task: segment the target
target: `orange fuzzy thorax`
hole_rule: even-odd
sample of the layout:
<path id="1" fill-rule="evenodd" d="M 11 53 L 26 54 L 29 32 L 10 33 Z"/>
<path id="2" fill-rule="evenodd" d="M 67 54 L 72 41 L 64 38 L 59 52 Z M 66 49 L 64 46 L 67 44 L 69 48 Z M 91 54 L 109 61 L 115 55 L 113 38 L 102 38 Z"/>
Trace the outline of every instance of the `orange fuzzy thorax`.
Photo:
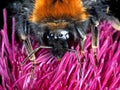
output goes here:
<path id="1" fill-rule="evenodd" d="M 89 16 L 86 10 L 83 6 L 81 1 L 79 0 L 62 0 L 62 2 L 59 0 L 58 0 L 54 3 L 53 4 L 53 0 L 35 0 L 34 7 L 33 11 L 30 16 L 30 21 L 35 23 L 40 22 L 46 20 L 52 20 L 50 19 L 58 20 L 62 19 L 63 21 L 64 19 L 67 20 L 65 19 L 70 20 L 86 20 Z"/>

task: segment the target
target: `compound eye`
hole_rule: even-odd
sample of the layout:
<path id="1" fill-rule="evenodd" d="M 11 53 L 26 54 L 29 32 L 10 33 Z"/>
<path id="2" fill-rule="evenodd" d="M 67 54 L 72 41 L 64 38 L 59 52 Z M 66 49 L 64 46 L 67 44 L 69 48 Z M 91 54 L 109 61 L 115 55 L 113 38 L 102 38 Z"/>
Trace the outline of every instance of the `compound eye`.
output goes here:
<path id="1" fill-rule="evenodd" d="M 64 30 L 60 31 L 58 34 L 58 38 L 66 40 L 69 38 L 69 32 Z"/>
<path id="2" fill-rule="evenodd" d="M 50 37 L 54 37 L 54 34 L 52 33 L 49 34 Z"/>
<path id="3" fill-rule="evenodd" d="M 46 36 L 48 40 L 54 38 L 54 34 L 52 33 L 45 33 L 45 38 Z"/>
<path id="4" fill-rule="evenodd" d="M 64 36 L 68 39 L 70 35 L 68 34 L 70 33 L 68 33 Z"/>
<path id="5" fill-rule="evenodd" d="M 58 34 L 58 37 L 63 37 L 63 34 L 59 33 L 61 34 Z"/>

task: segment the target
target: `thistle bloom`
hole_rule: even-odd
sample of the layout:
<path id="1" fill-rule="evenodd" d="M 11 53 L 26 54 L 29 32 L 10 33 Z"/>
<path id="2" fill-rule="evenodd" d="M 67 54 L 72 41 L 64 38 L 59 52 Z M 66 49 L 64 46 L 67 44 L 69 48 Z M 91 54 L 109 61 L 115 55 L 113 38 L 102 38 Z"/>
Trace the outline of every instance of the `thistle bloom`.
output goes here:
<path id="1" fill-rule="evenodd" d="M 26 52 L 24 45 L 20 42 L 15 41 L 15 20 L 13 17 L 12 24 L 12 34 L 10 40 L 8 37 L 7 21 L 6 19 L 7 15 L 5 9 L 3 13 L 4 15 L 4 24 L 3 28 L 0 32 L 0 90 L 14 90 L 12 89 L 19 90 L 120 90 L 120 37 L 120 32 L 116 30 L 113 29 L 110 23 L 105 21 L 100 24 L 99 28 L 100 36 L 99 47 L 97 50 L 97 55 L 96 60 L 97 58 L 98 65 L 95 64 L 94 55 L 94 54 L 91 47 L 91 33 L 87 33 L 87 39 L 85 43 L 84 51 L 84 55 L 79 52 L 79 47 L 80 46 L 76 47 L 76 52 L 66 52 L 64 56 L 63 56 L 61 60 L 58 60 L 51 55 L 47 49 L 42 49 L 38 52 L 36 54 L 37 59 L 36 60 L 36 64 L 35 69 L 33 73 L 33 77 L 31 77 L 31 72 L 32 62 L 28 61 L 25 65 L 21 66 L 21 64 L 27 55 Z M 34 50 L 37 46 L 36 43 L 32 42 Z M 80 63 L 78 60 L 79 57 Z"/>

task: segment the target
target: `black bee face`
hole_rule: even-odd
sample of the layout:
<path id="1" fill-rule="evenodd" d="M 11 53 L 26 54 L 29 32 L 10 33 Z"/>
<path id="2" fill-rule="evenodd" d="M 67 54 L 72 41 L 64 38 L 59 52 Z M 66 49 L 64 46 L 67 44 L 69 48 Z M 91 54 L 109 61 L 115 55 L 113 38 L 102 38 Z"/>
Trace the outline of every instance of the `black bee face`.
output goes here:
<path id="1" fill-rule="evenodd" d="M 73 41 L 74 36 L 73 35 L 71 32 L 70 33 L 68 29 L 57 29 L 59 30 L 55 30 L 49 31 L 44 33 L 43 38 L 45 42 L 45 43 L 47 46 L 51 46 L 52 48 L 50 50 L 53 55 L 57 57 L 62 57 L 67 50 L 69 49 L 71 44 L 70 45 L 70 41 Z"/>

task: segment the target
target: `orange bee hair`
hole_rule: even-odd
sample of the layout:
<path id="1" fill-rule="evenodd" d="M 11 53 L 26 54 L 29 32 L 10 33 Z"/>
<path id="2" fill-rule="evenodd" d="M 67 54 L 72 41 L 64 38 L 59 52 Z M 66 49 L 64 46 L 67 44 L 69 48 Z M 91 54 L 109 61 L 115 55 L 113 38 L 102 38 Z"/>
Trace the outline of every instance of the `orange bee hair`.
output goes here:
<path id="1" fill-rule="evenodd" d="M 60 19 L 65 20 L 63 19 L 67 20 L 65 19 L 70 20 L 84 20 L 88 19 L 89 15 L 84 7 L 83 8 L 82 1 L 80 0 L 35 0 L 34 7 L 34 8 L 30 16 L 29 20 L 32 22 L 36 23 L 41 22 L 45 20 L 53 19 L 58 20 Z"/>

